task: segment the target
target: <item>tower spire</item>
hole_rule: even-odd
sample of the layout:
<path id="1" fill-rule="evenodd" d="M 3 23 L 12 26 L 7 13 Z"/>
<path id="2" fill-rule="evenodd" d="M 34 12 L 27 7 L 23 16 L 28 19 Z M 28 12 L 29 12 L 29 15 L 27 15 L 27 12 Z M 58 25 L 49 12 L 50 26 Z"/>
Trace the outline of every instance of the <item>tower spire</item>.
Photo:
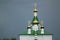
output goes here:
<path id="1" fill-rule="evenodd" d="M 33 11 L 34 13 L 34 17 L 32 23 L 34 24 L 38 24 L 39 23 L 37 15 L 38 10 L 37 9 L 37 3 L 35 1 L 34 5 L 34 9 Z"/>
<path id="2" fill-rule="evenodd" d="M 44 23 L 45 22 L 41 21 L 41 34 L 44 34 Z"/>
<path id="3" fill-rule="evenodd" d="M 27 33 L 30 34 L 31 34 L 31 28 L 30 21 L 28 21 L 28 25 L 27 29 L 28 29 Z"/>
<path id="4" fill-rule="evenodd" d="M 30 20 L 28 20 L 28 27 L 30 24 Z"/>
<path id="5" fill-rule="evenodd" d="M 35 1 L 34 5 L 34 9 L 33 13 L 34 11 L 34 16 L 37 16 L 37 11 L 38 13 L 37 7 L 37 3 Z"/>
<path id="6" fill-rule="evenodd" d="M 36 0 L 35 0 L 34 4 L 34 8 L 37 8 L 37 4 Z"/>
<path id="7" fill-rule="evenodd" d="M 34 6 L 35 10 L 37 7 L 37 3 L 35 1 Z"/>

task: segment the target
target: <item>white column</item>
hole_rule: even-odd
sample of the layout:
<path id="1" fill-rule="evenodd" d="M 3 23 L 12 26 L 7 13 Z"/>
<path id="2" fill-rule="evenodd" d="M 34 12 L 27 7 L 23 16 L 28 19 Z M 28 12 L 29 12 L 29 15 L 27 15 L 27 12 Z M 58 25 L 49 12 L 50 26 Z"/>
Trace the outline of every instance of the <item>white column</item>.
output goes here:
<path id="1" fill-rule="evenodd" d="M 41 34 L 44 34 L 44 28 L 41 29 Z"/>
<path id="2" fill-rule="evenodd" d="M 37 16 L 37 13 L 35 11 L 34 16 Z"/>
<path id="3" fill-rule="evenodd" d="M 31 29 L 28 29 L 28 34 L 31 34 Z"/>

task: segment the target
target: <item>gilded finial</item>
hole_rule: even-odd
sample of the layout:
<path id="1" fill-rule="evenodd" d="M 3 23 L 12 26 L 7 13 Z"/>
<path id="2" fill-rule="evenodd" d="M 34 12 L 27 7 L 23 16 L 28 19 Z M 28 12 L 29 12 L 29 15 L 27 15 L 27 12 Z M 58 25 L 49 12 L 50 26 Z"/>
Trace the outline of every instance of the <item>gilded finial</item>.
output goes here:
<path id="1" fill-rule="evenodd" d="M 37 7 L 37 3 L 35 1 L 34 6 L 34 12 L 38 12 Z"/>
<path id="2" fill-rule="evenodd" d="M 30 20 L 28 20 L 28 25 L 30 25 Z"/>
<path id="3" fill-rule="evenodd" d="M 41 28 L 44 28 L 44 23 L 45 22 L 41 21 Z"/>
<path id="4" fill-rule="evenodd" d="M 35 2 L 34 4 L 34 8 L 36 8 L 37 7 L 37 3 Z"/>

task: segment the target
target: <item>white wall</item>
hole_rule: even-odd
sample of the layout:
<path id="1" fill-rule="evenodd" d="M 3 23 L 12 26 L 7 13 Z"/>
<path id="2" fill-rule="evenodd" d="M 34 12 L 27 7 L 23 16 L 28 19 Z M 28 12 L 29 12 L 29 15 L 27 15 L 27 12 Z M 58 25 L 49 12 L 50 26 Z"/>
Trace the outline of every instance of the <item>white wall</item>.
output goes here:
<path id="1" fill-rule="evenodd" d="M 19 39 L 20 37 L 20 40 L 34 40 L 35 39 L 34 35 L 20 35 Z M 52 35 L 38 35 L 37 39 L 40 40 L 52 40 Z"/>

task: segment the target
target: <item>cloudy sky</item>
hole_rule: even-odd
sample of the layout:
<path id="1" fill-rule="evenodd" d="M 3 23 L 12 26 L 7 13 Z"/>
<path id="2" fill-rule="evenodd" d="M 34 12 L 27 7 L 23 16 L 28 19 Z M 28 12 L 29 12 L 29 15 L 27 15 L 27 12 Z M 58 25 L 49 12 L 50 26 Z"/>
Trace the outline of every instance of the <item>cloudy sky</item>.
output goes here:
<path id="1" fill-rule="evenodd" d="M 0 0 L 0 38 L 10 38 L 14 37 L 18 38 L 18 34 L 20 34 L 22 32 L 26 31 L 27 29 L 26 30 L 28 20 L 31 20 L 31 22 L 33 18 L 33 14 L 34 4 L 35 0 Z M 52 33 L 53 35 L 53 40 L 60 40 L 59 36 L 60 38 L 60 0 L 36 0 L 37 4 L 38 14 L 39 21 L 42 20 L 44 20 L 45 30 L 46 30 Z"/>

